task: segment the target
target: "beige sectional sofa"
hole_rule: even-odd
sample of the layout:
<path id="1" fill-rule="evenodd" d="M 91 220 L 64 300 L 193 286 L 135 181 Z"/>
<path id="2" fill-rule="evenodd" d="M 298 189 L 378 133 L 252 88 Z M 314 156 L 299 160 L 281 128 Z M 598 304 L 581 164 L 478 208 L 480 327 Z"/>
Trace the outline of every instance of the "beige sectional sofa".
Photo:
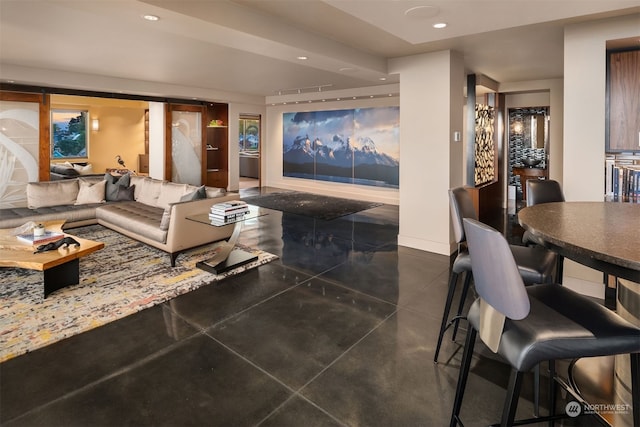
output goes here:
<path id="1" fill-rule="evenodd" d="M 0 209 L 0 228 L 11 228 L 20 226 L 29 221 L 40 222 L 48 220 L 65 220 L 65 229 L 92 224 L 99 224 L 168 253 L 173 267 L 179 253 L 194 247 L 229 238 L 233 230 L 233 225 L 216 227 L 187 220 L 186 216 L 209 211 L 212 204 L 239 199 L 238 193 L 228 193 L 223 189 L 174 183 L 140 176 L 114 177 L 104 176 L 31 183 L 27 187 L 28 207 Z"/>

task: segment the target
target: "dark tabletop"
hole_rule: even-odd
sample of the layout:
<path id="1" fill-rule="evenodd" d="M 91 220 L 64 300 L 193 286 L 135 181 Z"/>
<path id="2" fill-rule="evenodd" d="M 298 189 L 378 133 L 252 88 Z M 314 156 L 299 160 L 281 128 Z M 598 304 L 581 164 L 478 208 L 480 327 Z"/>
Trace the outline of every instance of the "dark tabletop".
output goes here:
<path id="1" fill-rule="evenodd" d="M 608 202 L 559 202 L 541 204 L 524 208 L 518 213 L 519 223 L 533 234 L 548 243 L 548 247 L 573 260 L 604 272 L 636 281 L 640 281 L 640 204 Z"/>

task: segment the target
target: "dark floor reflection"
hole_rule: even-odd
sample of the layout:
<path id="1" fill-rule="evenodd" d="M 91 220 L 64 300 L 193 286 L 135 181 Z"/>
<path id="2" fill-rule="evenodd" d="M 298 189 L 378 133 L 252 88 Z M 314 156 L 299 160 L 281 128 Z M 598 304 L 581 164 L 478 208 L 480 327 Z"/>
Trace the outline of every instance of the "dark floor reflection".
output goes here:
<path id="1" fill-rule="evenodd" d="M 438 365 L 432 362 L 449 275 L 450 257 L 397 246 L 398 207 L 385 205 L 327 222 L 276 211 L 244 223 L 240 243 L 279 255 L 278 260 L 219 283 L 203 287 L 164 304 L 0 364 L 0 423 L 4 426 L 164 426 L 447 426 L 461 357 L 460 344 L 445 340 Z M 462 414 L 467 426 L 487 425 L 499 419 L 509 369 L 478 343 Z M 533 411 L 530 375 L 519 405 L 519 416 L 529 417 Z M 515 241 L 518 231 L 512 216 L 495 219 Z M 283 190 L 248 189 L 246 195 Z"/>

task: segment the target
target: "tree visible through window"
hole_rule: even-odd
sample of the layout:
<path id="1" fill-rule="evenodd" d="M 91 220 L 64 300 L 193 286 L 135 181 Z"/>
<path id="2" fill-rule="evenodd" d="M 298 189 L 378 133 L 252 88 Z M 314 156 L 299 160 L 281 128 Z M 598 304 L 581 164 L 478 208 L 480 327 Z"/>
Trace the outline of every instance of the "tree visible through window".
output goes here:
<path id="1" fill-rule="evenodd" d="M 51 121 L 52 125 L 51 134 L 52 141 L 51 146 L 51 157 L 55 159 L 72 158 L 76 159 L 81 158 L 88 159 L 88 134 L 87 130 L 88 118 L 88 111 L 78 110 L 52 110 L 51 116 Z"/>

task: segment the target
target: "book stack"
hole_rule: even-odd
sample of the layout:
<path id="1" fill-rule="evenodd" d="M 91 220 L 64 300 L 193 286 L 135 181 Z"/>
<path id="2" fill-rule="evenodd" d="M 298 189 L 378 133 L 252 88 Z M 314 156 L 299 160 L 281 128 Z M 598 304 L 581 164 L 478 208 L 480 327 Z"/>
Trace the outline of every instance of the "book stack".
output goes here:
<path id="1" fill-rule="evenodd" d="M 62 233 L 51 231 L 44 231 L 44 234 L 36 236 L 35 237 L 33 232 L 25 233 L 17 235 L 18 240 L 24 243 L 30 244 L 34 246 L 56 241 L 62 239 L 65 235 Z"/>
<path id="2" fill-rule="evenodd" d="M 243 219 L 249 212 L 249 207 L 246 202 L 234 200 L 213 205 L 210 210 L 209 217 L 210 220 L 213 225 L 226 225 Z"/>

